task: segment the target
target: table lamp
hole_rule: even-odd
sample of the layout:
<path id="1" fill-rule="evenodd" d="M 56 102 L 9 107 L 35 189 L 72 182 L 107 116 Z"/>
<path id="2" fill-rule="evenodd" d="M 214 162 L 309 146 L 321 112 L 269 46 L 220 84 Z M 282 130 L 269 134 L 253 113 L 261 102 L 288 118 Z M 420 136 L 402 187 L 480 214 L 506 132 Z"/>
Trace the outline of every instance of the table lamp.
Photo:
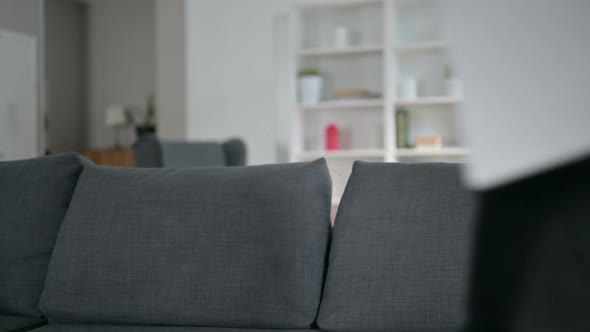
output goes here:
<path id="1" fill-rule="evenodd" d="M 119 149 L 122 147 L 121 140 L 121 130 L 129 124 L 129 120 L 128 113 L 126 109 L 123 105 L 112 105 L 107 108 L 106 112 L 105 125 L 115 129 L 115 148 Z"/>

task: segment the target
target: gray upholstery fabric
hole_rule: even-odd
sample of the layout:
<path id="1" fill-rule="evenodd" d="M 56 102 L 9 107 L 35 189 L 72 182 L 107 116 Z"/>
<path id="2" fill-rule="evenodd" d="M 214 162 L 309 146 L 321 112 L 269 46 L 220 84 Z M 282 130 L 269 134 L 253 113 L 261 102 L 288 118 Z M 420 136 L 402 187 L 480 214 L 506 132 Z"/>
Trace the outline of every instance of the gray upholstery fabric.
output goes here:
<path id="1" fill-rule="evenodd" d="M 27 331 L 40 326 L 46 324 L 46 321 L 40 318 L 28 317 L 5 315 L 0 314 L 0 332 L 14 332 Z"/>
<path id="2" fill-rule="evenodd" d="M 212 142 L 185 142 L 163 141 L 162 143 L 154 133 L 148 133 L 141 136 L 133 146 L 135 159 L 137 167 L 207 167 L 230 166 L 242 166 L 246 165 L 247 153 L 247 148 L 242 139 L 231 139 L 222 143 Z"/>
<path id="3" fill-rule="evenodd" d="M 87 325 L 51 324 L 39 329 L 35 329 L 34 332 L 312 332 L 315 330 L 295 330 L 257 329 L 218 328 L 210 327 L 186 327 L 154 326 L 136 326 L 114 325 Z"/>
<path id="4" fill-rule="evenodd" d="M 318 317 L 318 326 L 325 331 L 451 331 L 456 332 L 463 323 L 468 242 L 474 209 L 474 197 L 461 186 L 459 172 L 459 166 L 455 164 L 430 164 L 368 163 L 356 162 L 348 183 L 336 218 L 330 254 L 325 290 Z"/>
<path id="5" fill-rule="evenodd" d="M 133 150 L 135 162 L 137 167 L 163 167 L 162 147 L 158 138 L 155 134 L 151 133 L 143 134 L 133 146 Z"/>
<path id="6" fill-rule="evenodd" d="M 75 322 L 238 327 L 265 328 L 306 328 L 314 321 L 320 300 L 330 223 L 331 180 L 324 159 L 309 163 L 228 168 L 162 169 L 129 169 L 92 166 L 84 168 L 56 244 L 40 306 L 51 322 Z"/>
<path id="7" fill-rule="evenodd" d="M 163 165 L 165 167 L 214 167 L 225 166 L 226 162 L 223 147 L 220 143 L 212 142 L 170 142 L 164 141 L 160 143 L 162 147 Z"/>
<path id="8" fill-rule="evenodd" d="M 223 148 L 225 156 L 226 166 L 245 166 L 247 161 L 247 148 L 243 140 L 239 139 L 231 139 L 223 142 Z"/>
<path id="9" fill-rule="evenodd" d="M 41 158 L 0 163 L 0 313 L 37 317 L 42 316 L 37 306 L 42 289 L 48 265 L 58 231 L 67 209 L 73 191 L 82 168 L 83 158 L 77 154 L 72 153 Z"/>

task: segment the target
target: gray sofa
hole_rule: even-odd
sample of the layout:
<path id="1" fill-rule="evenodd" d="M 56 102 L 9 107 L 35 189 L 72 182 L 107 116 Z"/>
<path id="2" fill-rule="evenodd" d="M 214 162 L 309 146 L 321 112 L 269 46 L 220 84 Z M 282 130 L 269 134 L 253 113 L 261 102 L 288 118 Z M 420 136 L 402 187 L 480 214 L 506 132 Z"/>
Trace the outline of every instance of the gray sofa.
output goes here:
<path id="1" fill-rule="evenodd" d="M 331 181 L 325 161 L 279 165 L 220 168 L 155 168 L 133 169 L 96 166 L 75 153 L 28 160 L 0 163 L 0 331 L 77 332 L 160 332 L 367 331 L 457 331 L 463 324 L 468 242 L 474 204 L 473 195 L 461 187 L 457 164 L 409 164 L 355 163 L 332 230 L 330 225 Z"/>

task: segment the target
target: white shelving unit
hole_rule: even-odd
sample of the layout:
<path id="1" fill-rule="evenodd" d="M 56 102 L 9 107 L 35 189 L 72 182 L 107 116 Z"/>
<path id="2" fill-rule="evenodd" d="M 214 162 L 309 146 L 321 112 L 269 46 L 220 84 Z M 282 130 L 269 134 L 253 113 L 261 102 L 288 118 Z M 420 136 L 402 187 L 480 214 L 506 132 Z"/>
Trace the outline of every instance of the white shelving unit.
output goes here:
<path id="1" fill-rule="evenodd" d="M 366 158 L 373 159 L 382 159 L 386 151 L 382 149 L 348 149 L 350 150 L 328 151 L 321 150 L 317 151 L 307 151 L 301 154 L 298 159 L 305 160 L 311 160 L 321 158 L 323 157 L 333 159 L 348 159 L 352 158 L 357 159 L 362 159 Z"/>
<path id="2" fill-rule="evenodd" d="M 383 52 L 383 46 L 379 45 L 368 45 L 366 46 L 355 46 L 344 48 L 316 48 L 302 49 L 298 51 L 298 56 L 315 56 L 346 55 L 350 55 L 368 53 L 378 53 Z"/>
<path id="3" fill-rule="evenodd" d="M 359 99 L 355 100 L 327 101 L 312 105 L 301 105 L 300 108 L 304 110 L 310 111 L 327 110 L 332 110 L 355 109 L 357 110 L 362 109 L 375 109 L 373 108 L 381 109 L 384 107 L 384 103 L 383 99 Z"/>
<path id="4" fill-rule="evenodd" d="M 466 149 L 462 147 L 443 147 L 445 148 L 434 150 L 422 150 L 407 148 L 401 149 L 397 149 L 395 153 L 398 158 L 411 157 L 460 157 L 464 157 L 469 153 Z"/>
<path id="5" fill-rule="evenodd" d="M 355 160 L 397 162 L 445 161 L 454 162 L 463 161 L 469 152 L 464 148 L 456 126 L 457 108 L 462 102 L 458 96 L 449 96 L 445 89 L 445 72 L 450 60 L 447 56 L 448 45 L 441 33 L 437 8 L 438 0 L 319 0 L 293 7 L 290 17 L 290 51 L 292 55 L 287 70 L 291 81 L 285 82 L 286 90 L 291 91 L 292 127 L 289 158 L 294 162 L 311 160 L 323 157 L 327 159 L 334 185 L 333 202 L 338 203 Z M 415 149 L 407 147 L 397 148 L 396 109 L 406 109 L 409 119 L 410 143 L 418 136 L 438 135 L 443 138 L 443 148 L 436 150 Z M 298 104 L 298 90 L 297 73 L 303 69 L 318 69 L 324 79 L 324 99 L 315 105 Z M 325 151 L 325 129 L 330 124 L 335 124 L 340 128 L 341 151 Z M 418 81 L 418 95 L 416 99 L 404 100 L 398 98 L 399 84 L 410 76 Z M 339 100 L 332 97 L 335 90 L 365 90 L 377 98 Z M 339 28 L 348 30 L 351 42 L 346 47 L 335 47 L 335 31 Z"/>
<path id="6" fill-rule="evenodd" d="M 398 53 L 412 53 L 430 51 L 437 51 L 446 48 L 447 46 L 446 42 L 439 40 L 432 41 L 427 41 L 404 44 L 394 45 L 393 50 Z"/>
<path id="7" fill-rule="evenodd" d="M 419 98 L 412 100 L 397 100 L 393 103 L 398 107 L 408 107 L 429 106 L 443 106 L 447 105 L 452 106 L 459 104 L 461 102 L 461 98 L 453 97 L 443 96 L 445 97 L 427 97 Z"/>

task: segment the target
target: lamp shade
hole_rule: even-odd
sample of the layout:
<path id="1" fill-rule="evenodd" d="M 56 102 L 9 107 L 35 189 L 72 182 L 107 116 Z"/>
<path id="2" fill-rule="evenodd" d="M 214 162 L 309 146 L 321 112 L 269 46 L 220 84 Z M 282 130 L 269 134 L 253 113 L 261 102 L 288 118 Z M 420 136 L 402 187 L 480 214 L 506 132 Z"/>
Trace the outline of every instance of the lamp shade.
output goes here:
<path id="1" fill-rule="evenodd" d="M 126 125 L 127 121 L 126 110 L 124 106 L 120 105 L 112 105 L 107 108 L 106 112 L 105 125 L 109 127 L 113 127 Z"/>

